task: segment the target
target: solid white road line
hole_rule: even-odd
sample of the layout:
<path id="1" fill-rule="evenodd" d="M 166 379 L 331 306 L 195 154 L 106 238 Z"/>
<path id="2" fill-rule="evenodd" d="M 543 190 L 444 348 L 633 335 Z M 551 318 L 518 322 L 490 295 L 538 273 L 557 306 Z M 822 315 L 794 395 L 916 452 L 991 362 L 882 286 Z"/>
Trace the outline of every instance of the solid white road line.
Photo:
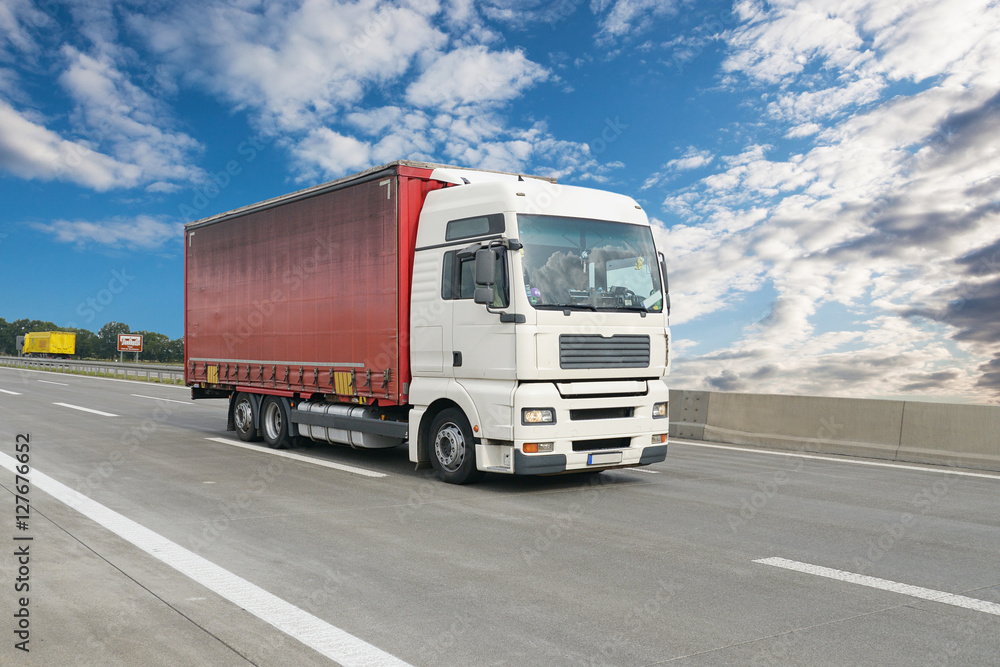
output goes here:
<path id="1" fill-rule="evenodd" d="M 242 442 L 224 438 L 214 437 L 206 439 L 211 441 L 242 448 L 259 453 L 281 457 L 352 473 L 373 478 L 382 478 L 388 476 L 383 473 L 309 457 L 281 450 L 275 450 L 258 446 L 248 445 Z"/>
<path id="2" fill-rule="evenodd" d="M 55 402 L 54 405 L 58 405 L 64 407 L 86 412 L 108 417 L 117 417 L 118 415 L 97 410 L 88 408 L 65 403 Z"/>
<path id="3" fill-rule="evenodd" d="M 994 474 L 979 473 L 943 468 L 932 468 L 915 465 L 853 459 L 849 456 L 839 457 L 834 457 L 793 452 L 760 449 L 726 445 L 711 444 L 677 439 L 671 439 L 671 443 L 687 446 L 710 448 L 746 452 L 758 454 L 792 457 L 841 463 L 901 469 L 913 471 L 928 472 L 1000 480 L 1000 475 Z"/>
<path id="4" fill-rule="evenodd" d="M 328 658 L 348 667 L 410 667 L 407 663 L 299 608 L 85 496 L 33 468 L 30 475 L 32 484 L 166 564 Z M 0 452 L 0 465 L 14 473 L 17 461 Z"/>
<path id="5" fill-rule="evenodd" d="M 22 395 L 21 393 L 2 389 L 0 389 L 0 393 L 3 393 L 11 395 Z"/>
<path id="6" fill-rule="evenodd" d="M 776 557 L 754 560 L 753 562 L 847 582 L 927 600 L 951 605 L 1000 616 L 1000 604 L 945 592 L 910 585 L 858 574 Z"/>
<path id="7" fill-rule="evenodd" d="M 157 397 L 135 394 L 130 394 L 134 397 L 138 397 L 160 401 L 164 401 L 178 403 L 188 405 L 193 405 L 192 401 L 183 401 L 172 399 Z"/>
<path id="8" fill-rule="evenodd" d="M 42 380 L 37 380 L 38 382 L 43 383 L 56 385 L 65 386 L 70 386 L 66 383 L 56 382 L 52 381 Z"/>

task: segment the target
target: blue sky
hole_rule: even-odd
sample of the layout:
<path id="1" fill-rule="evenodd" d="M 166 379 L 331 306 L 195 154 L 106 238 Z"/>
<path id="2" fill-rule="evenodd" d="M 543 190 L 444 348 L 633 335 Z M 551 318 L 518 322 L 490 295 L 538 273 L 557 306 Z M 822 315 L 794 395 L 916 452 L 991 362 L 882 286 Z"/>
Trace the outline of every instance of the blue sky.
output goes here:
<path id="1" fill-rule="evenodd" d="M 683 0 L 291 1 L 80 2 L 4 0 L 0 9 L 0 317 L 41 319 L 96 330 L 111 319 L 178 338 L 183 332 L 183 223 L 400 158 L 558 176 L 561 182 L 616 190 L 636 197 L 648 211 L 672 267 L 674 386 L 694 389 L 996 402 L 1000 396 L 1000 67 L 1000 7 L 985 1 L 696 2 Z"/>

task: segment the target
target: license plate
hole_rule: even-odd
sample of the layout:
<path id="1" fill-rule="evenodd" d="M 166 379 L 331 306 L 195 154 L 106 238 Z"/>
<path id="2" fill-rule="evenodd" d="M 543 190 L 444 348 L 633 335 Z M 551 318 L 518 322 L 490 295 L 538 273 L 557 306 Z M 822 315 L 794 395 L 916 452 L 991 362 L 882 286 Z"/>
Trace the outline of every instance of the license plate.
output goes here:
<path id="1" fill-rule="evenodd" d="M 620 463 L 622 462 L 622 452 L 609 452 L 605 453 L 593 453 L 588 456 L 588 465 L 604 465 Z"/>

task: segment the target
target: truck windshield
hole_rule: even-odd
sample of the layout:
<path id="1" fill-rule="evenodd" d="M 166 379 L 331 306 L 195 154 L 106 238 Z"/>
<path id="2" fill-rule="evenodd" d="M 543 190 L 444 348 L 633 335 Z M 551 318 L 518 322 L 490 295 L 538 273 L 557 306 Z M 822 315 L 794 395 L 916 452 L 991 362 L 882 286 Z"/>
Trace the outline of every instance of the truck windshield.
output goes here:
<path id="1" fill-rule="evenodd" d="M 650 228 L 642 225 L 587 219 L 537 215 L 518 215 L 518 222 L 525 287 L 529 302 L 537 309 L 632 310 L 658 312 L 662 310 L 663 298 L 658 266 Z"/>

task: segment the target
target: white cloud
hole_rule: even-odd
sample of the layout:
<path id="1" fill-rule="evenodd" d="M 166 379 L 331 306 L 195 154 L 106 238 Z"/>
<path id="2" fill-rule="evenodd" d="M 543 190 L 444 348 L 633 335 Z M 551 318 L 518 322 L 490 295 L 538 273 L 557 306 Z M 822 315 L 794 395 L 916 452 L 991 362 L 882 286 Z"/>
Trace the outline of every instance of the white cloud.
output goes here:
<path id="1" fill-rule="evenodd" d="M 305 164 L 314 165 L 323 175 L 339 175 L 371 166 L 372 154 L 372 146 L 349 136 L 342 135 L 326 127 L 311 131 L 294 149 L 296 157 Z M 315 179 L 316 174 L 306 173 L 303 178 Z"/>
<path id="2" fill-rule="evenodd" d="M 648 29 L 654 18 L 676 14 L 678 10 L 678 2 L 674 0 L 616 0 L 612 3 L 601 1 L 592 3 L 592 8 L 597 14 L 602 14 L 599 23 L 600 30 L 598 36 L 600 40 L 610 40 L 625 37 Z"/>
<path id="3" fill-rule="evenodd" d="M 138 167 L 143 181 L 150 183 L 181 181 L 190 182 L 201 177 L 201 171 L 191 165 L 191 155 L 200 151 L 201 145 L 187 134 L 166 130 L 163 126 L 169 123 L 169 112 L 146 92 L 131 82 L 107 56 L 94 57 L 68 46 L 63 49 L 68 64 L 59 81 L 77 104 L 78 124 L 82 133 L 98 145 L 108 146 L 118 160 Z"/>
<path id="4" fill-rule="evenodd" d="M 681 158 L 677 158 L 669 161 L 665 166 L 669 170 L 683 171 L 701 168 L 711 163 L 714 159 L 713 154 L 707 150 L 698 151 L 695 147 L 691 146 Z"/>
<path id="5" fill-rule="evenodd" d="M 121 187 L 130 187 L 140 182 L 141 174 L 137 166 L 121 162 L 112 157 L 94 150 L 84 143 L 69 141 L 23 115 L 0 99 L 0 168 L 20 178 L 30 179 L 70 181 L 100 191 Z"/>
<path id="6" fill-rule="evenodd" d="M 0 61 L 15 57 L 7 52 L 8 47 L 22 54 L 36 54 L 39 50 L 39 46 L 32 33 L 34 29 L 50 25 L 53 21 L 47 14 L 36 8 L 30 0 L 5 0 L 0 6 Z"/>
<path id="7" fill-rule="evenodd" d="M 282 134 L 300 180 L 340 176 L 348 171 L 399 158 L 447 160 L 472 166 L 517 169 L 537 160 L 563 174 L 586 168 L 588 176 L 601 179 L 604 171 L 584 144 L 556 140 L 541 124 L 515 128 L 498 110 L 533 86 L 554 79 L 548 69 L 530 60 L 521 49 L 494 50 L 486 44 L 496 37 L 483 26 L 479 12 L 490 8 L 459 0 L 449 0 L 443 5 L 416 2 L 392 5 L 370 1 L 305 0 L 302 4 L 289 1 L 266 6 L 191 2 L 152 17 L 134 17 L 129 24 L 147 38 L 152 49 L 173 66 L 179 79 L 202 86 L 250 115 L 252 123 Z"/>
<path id="8" fill-rule="evenodd" d="M 832 86 L 823 90 L 783 93 L 776 101 L 769 104 L 767 108 L 770 115 L 779 120 L 786 120 L 799 123 L 804 123 L 837 115 L 845 109 L 858 107 L 876 101 L 888 84 L 880 78 L 871 77 L 854 80 L 846 85 Z"/>
<path id="9" fill-rule="evenodd" d="M 166 218 L 141 215 L 133 218 L 117 217 L 100 222 L 84 221 L 57 220 L 51 223 L 39 223 L 31 226 L 54 237 L 56 241 L 75 244 L 82 247 L 96 245 L 133 250 L 153 250 L 158 249 L 171 242 L 177 242 L 183 239 L 183 223 L 172 221 Z"/>
<path id="10" fill-rule="evenodd" d="M 427 108 L 439 108 L 450 111 L 467 106 L 479 106 L 505 102 L 521 95 L 523 90 L 549 77 L 548 70 L 526 58 L 522 51 L 491 52 L 483 45 L 457 48 L 440 56 L 426 68 L 417 80 L 409 86 L 406 95 L 408 101 L 417 106 Z"/>
<path id="11" fill-rule="evenodd" d="M 723 64 L 723 71 L 740 71 L 757 80 L 769 84 L 779 84 L 788 77 L 803 72 L 810 62 L 821 59 L 827 67 L 849 68 L 861 54 L 863 41 L 855 25 L 839 16 L 837 10 L 825 3 L 796 3 L 777 7 L 771 14 L 758 8 L 752 18 L 730 33 L 729 40 L 733 51 Z M 744 11 L 750 3 L 743 3 Z"/>
<path id="12" fill-rule="evenodd" d="M 262 8 L 255 4 L 189 3 L 155 18 L 134 18 L 131 24 L 149 38 L 151 47 L 177 67 L 179 76 L 201 84 L 239 107 L 253 109 L 265 125 L 276 123 L 283 130 L 309 131 L 349 106 L 359 102 L 368 88 L 399 80 L 423 54 L 436 52 L 448 40 L 431 18 L 440 10 L 436 2 L 405 3 L 393 6 L 370 0 L 340 3 L 329 0 L 308 0 L 304 2 L 274 2 Z"/>
<path id="13" fill-rule="evenodd" d="M 697 318 L 759 297 L 766 284 L 777 294 L 767 316 L 747 318 L 741 337 L 714 353 L 675 360 L 673 384 L 693 388 L 880 396 L 915 391 L 981 401 L 996 397 L 1000 389 L 1000 310 L 987 304 L 1000 285 L 992 268 L 972 274 L 965 259 L 1000 249 L 1000 205 L 997 200 L 1000 154 L 993 139 L 1000 134 L 1000 75 L 987 63 L 1000 61 L 1000 8 L 984 2 L 914 2 L 902 7 L 845 1 L 830 3 L 741 3 L 736 10 L 745 21 L 727 34 L 730 51 L 723 68 L 727 75 L 742 74 L 762 90 L 762 108 L 789 137 L 813 141 L 801 154 L 775 155 L 777 148 L 751 142 L 741 154 L 719 158 L 724 168 L 667 198 L 664 205 L 685 220 L 662 234 L 672 253 L 675 316 L 688 338 L 697 338 Z M 891 83 L 903 79 L 924 83 L 921 90 L 882 100 Z M 858 311 L 857 321 L 832 321 L 824 313 L 835 304 Z"/>

